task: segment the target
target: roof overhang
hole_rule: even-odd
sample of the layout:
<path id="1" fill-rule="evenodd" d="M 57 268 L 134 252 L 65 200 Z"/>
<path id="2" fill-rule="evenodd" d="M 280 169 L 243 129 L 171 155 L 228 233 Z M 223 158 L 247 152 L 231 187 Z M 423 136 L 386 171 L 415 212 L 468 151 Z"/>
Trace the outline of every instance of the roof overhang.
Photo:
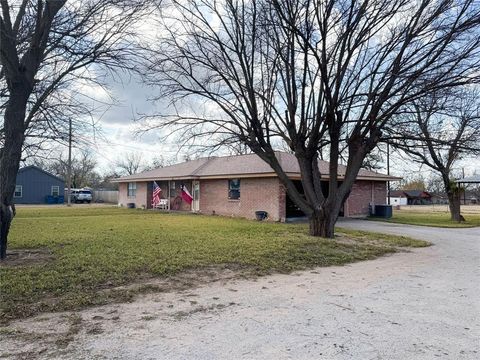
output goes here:
<path id="1" fill-rule="evenodd" d="M 471 176 L 466 178 L 455 180 L 456 183 L 472 183 L 470 184 L 476 183 L 480 183 L 480 176 Z"/>
<path id="2" fill-rule="evenodd" d="M 137 182 L 160 181 L 192 180 L 226 179 L 239 178 L 270 178 L 279 176 L 276 173 L 273 172 L 269 173 L 262 173 L 240 174 L 224 174 L 205 176 L 193 176 L 191 175 L 187 176 L 165 177 L 124 177 L 111 180 L 114 183 Z M 385 182 L 390 181 L 399 181 L 403 179 L 401 177 L 387 176 L 378 177 L 370 176 L 358 176 L 356 180 Z M 285 173 L 291 180 L 301 180 L 301 173 Z M 321 175 L 322 180 L 328 180 L 330 176 L 326 175 Z M 344 176 L 339 174 L 338 179 L 343 180 Z"/>

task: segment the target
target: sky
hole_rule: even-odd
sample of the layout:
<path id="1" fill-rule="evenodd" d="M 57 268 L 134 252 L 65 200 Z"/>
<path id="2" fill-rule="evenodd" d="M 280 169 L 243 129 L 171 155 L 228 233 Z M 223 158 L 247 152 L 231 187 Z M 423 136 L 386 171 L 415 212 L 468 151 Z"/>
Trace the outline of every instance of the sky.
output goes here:
<path id="1" fill-rule="evenodd" d="M 78 135 L 81 141 L 79 147 L 83 150 L 87 149 L 96 155 L 99 172 L 109 172 L 116 160 L 130 152 L 141 153 L 145 163 L 151 162 L 155 158 L 161 157 L 171 163 L 183 161 L 186 155 L 193 156 L 197 154 L 181 149 L 174 136 L 170 136 L 165 140 L 159 130 L 152 130 L 146 133 L 138 132 L 141 128 L 140 115 L 150 113 L 165 113 L 167 109 L 168 99 L 154 102 L 148 100 L 155 94 L 154 90 L 143 85 L 139 79 L 126 74 L 119 74 L 115 80 L 108 81 L 111 97 L 116 103 L 97 112 L 97 119 L 100 130 L 96 135 Z M 427 167 L 419 165 L 393 154 L 391 160 L 391 175 L 413 178 L 420 175 L 428 177 L 430 172 Z M 464 171 L 466 177 L 480 171 L 480 158 L 459 161 L 456 167 L 456 172 Z M 91 97 L 109 101 L 108 96 L 100 87 L 91 87 L 85 90 Z M 156 28 L 148 21 L 139 25 L 145 38 L 155 37 L 155 33 L 151 30 Z"/>
<path id="2" fill-rule="evenodd" d="M 85 141 L 80 145 L 80 149 L 88 149 L 96 156 L 99 172 L 107 172 L 112 169 L 112 164 L 123 155 L 134 152 L 142 154 L 143 161 L 148 163 L 155 159 L 161 157 L 171 163 L 181 162 L 186 155 L 195 156 L 191 151 L 182 150 L 174 137 L 169 137 L 166 142 L 162 137 L 162 132 L 154 130 L 144 133 L 139 132 L 142 126 L 139 122 L 140 114 L 155 110 L 156 106 L 147 100 L 152 93 L 151 89 L 146 88 L 134 80 L 120 84 L 114 84 L 112 95 L 118 100 L 118 104 L 113 105 L 100 115 L 98 121 L 101 129 L 100 134 L 94 137 L 84 137 Z M 391 157 L 391 175 L 408 178 L 414 178 L 422 176 L 427 178 L 431 176 L 430 170 L 425 166 L 413 163 L 398 154 L 393 153 Z M 472 175 L 476 172 L 480 172 L 480 159 L 473 158 L 459 161 L 455 169 L 457 173 L 462 173 L 462 168 L 466 176 Z M 382 164 L 385 168 L 378 171 L 386 173 L 386 164 Z"/>
<path id="3" fill-rule="evenodd" d="M 140 153 L 145 164 L 161 157 L 170 163 L 181 162 L 188 154 L 190 157 L 198 155 L 190 150 L 181 149 L 174 136 L 163 139 L 161 130 L 153 130 L 146 132 L 141 132 L 142 127 L 141 114 L 166 111 L 167 102 L 153 102 L 148 100 L 155 91 L 143 85 L 139 79 L 126 77 L 120 82 L 110 82 L 110 95 L 116 103 L 98 111 L 96 115 L 100 131 L 94 134 L 73 136 L 79 139 L 77 149 L 91 151 L 97 160 L 99 173 L 106 173 L 113 169 L 113 164 L 126 153 Z M 424 165 L 413 163 L 403 156 L 393 153 L 391 157 L 391 175 L 407 178 L 414 178 L 421 176 L 427 178 L 431 176 L 431 171 Z M 466 177 L 480 172 L 480 158 L 469 158 L 458 162 L 454 171 L 459 174 L 464 172 Z M 106 98 L 106 95 L 101 88 L 92 88 L 88 90 L 99 99 Z M 384 168 L 378 171 L 386 173 L 386 164 L 382 164 Z M 67 148 L 58 151 L 66 152 Z M 220 152 L 219 156 L 227 153 Z"/>
<path id="4" fill-rule="evenodd" d="M 155 91 L 143 85 L 139 79 L 126 77 L 120 82 L 110 82 L 110 94 L 116 103 L 102 110 L 97 113 L 100 132 L 95 135 L 80 136 L 80 143 L 79 148 L 83 150 L 87 149 L 95 155 L 98 163 L 98 170 L 105 173 L 111 170 L 116 160 L 128 153 L 140 153 L 145 163 L 149 163 L 154 159 L 162 158 L 171 163 L 181 162 L 186 155 L 195 156 L 191 149 L 187 150 L 181 149 L 174 136 L 168 137 L 166 141 L 161 137 L 163 133 L 159 130 L 152 130 L 146 133 L 139 131 L 142 127 L 141 114 L 157 111 L 161 113 L 166 111 L 167 101 L 161 102 L 153 102 L 148 100 Z M 413 178 L 420 176 L 428 178 L 431 172 L 426 166 L 413 163 L 403 156 L 393 153 L 391 157 L 391 175 Z M 480 159 L 471 158 L 457 162 L 455 172 L 461 174 L 463 169 L 466 177 L 480 172 Z M 107 97 L 100 88 L 89 90 L 99 98 Z M 379 172 L 386 172 L 386 164 L 382 164 L 385 168 Z"/>

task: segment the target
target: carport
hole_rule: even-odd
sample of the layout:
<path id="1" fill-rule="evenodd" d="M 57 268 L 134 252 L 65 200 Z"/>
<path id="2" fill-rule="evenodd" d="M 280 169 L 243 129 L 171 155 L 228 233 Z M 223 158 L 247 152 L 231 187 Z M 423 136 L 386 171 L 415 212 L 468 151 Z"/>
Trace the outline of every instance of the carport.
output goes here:
<path id="1" fill-rule="evenodd" d="M 305 214 L 292 200 L 287 193 L 285 200 L 286 218 L 286 222 L 294 222 L 300 220 L 306 220 L 307 218 Z M 329 189 L 329 181 L 322 181 L 321 183 L 323 195 L 327 196 Z M 293 180 L 294 184 L 298 191 L 303 195 L 304 193 L 303 186 L 301 180 Z M 344 216 L 344 208 L 342 207 L 339 214 L 340 218 Z M 341 180 L 339 183 L 341 184 Z"/>
<path id="2" fill-rule="evenodd" d="M 474 184 L 480 184 L 480 175 L 475 175 L 473 176 L 472 176 L 461 179 L 456 180 L 455 182 L 460 186 L 463 184 L 465 185 Z M 464 206 L 466 203 L 466 191 L 464 191 Z"/>

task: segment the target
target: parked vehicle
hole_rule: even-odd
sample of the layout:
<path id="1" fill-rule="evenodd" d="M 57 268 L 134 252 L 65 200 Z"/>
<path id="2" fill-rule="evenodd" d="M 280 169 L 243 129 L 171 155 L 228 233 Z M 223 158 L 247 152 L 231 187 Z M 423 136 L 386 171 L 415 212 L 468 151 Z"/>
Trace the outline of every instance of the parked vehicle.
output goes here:
<path id="1" fill-rule="evenodd" d="M 72 189 L 71 192 L 71 202 L 78 203 L 91 203 L 92 199 L 92 194 L 91 190 L 79 189 Z"/>

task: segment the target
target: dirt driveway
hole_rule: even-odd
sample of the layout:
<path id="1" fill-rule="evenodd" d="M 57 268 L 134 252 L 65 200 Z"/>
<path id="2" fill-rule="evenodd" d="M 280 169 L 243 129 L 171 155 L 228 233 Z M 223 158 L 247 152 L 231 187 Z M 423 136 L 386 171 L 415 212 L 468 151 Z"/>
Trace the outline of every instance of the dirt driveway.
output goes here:
<path id="1" fill-rule="evenodd" d="M 12 324 L 19 336 L 0 335 L 0 356 L 16 358 L 107 359 L 403 359 L 480 359 L 480 229 L 442 229 L 350 220 L 341 222 L 340 226 L 397 234 L 404 234 L 434 242 L 434 246 L 347 266 L 323 268 L 286 275 L 275 275 L 252 280 L 221 281 L 189 291 L 148 295 L 133 303 L 100 307 L 76 313 L 44 315 Z"/>

